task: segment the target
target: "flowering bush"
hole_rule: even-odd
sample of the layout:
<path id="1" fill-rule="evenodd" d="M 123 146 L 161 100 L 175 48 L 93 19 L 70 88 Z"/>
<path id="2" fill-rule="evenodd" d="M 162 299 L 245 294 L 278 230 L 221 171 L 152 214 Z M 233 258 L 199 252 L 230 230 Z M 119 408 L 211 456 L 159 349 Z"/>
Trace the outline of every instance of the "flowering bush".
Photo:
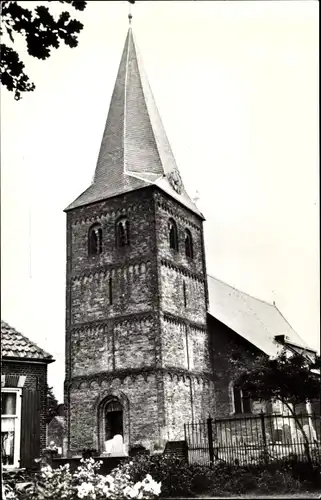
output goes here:
<path id="1" fill-rule="evenodd" d="M 295 492 L 320 490 L 321 482 L 321 466 L 316 467 L 313 472 L 307 463 L 293 464 L 287 460 L 269 464 L 255 464 L 247 466 L 234 465 L 221 462 L 211 465 L 191 463 L 177 457 L 161 454 L 163 455 L 146 456 L 140 455 L 120 465 L 118 469 L 130 475 L 131 479 L 135 482 L 141 481 L 148 473 L 162 485 L 160 497 L 194 497 L 199 495 L 218 496 L 252 493 L 266 494 L 270 492 L 291 493 Z"/>
<path id="2" fill-rule="evenodd" d="M 97 474 L 102 462 L 96 462 L 91 458 L 86 460 L 82 459 L 81 464 L 75 472 L 71 473 L 69 469 L 69 464 L 61 466 L 57 469 L 53 469 L 48 465 L 42 468 L 41 472 L 34 482 L 25 483 L 17 486 L 15 490 L 7 491 L 6 499 L 17 500 L 24 500 L 32 497 L 36 500 L 59 500 L 57 499 L 74 500 L 80 499 L 87 500 L 95 500 L 127 498 L 147 499 L 151 499 L 159 496 L 161 489 L 161 484 L 154 481 L 151 476 L 147 474 L 142 481 L 137 482 L 133 482 L 129 474 L 130 463 L 126 469 L 116 469 L 106 476 Z"/>

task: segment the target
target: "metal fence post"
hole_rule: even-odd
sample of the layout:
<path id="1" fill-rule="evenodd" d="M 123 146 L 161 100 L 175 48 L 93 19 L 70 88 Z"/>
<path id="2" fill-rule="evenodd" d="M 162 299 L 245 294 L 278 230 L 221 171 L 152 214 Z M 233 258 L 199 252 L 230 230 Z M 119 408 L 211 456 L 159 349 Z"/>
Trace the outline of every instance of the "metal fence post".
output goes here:
<path id="1" fill-rule="evenodd" d="M 266 437 L 265 420 L 265 416 L 262 410 L 260 414 L 261 422 L 262 435 L 263 443 L 263 448 L 264 462 L 267 464 L 269 460 L 268 457 L 268 450 Z"/>
<path id="2" fill-rule="evenodd" d="M 212 427 L 212 423 L 213 421 L 211 417 L 209 415 L 209 417 L 207 420 L 208 442 L 209 450 L 210 463 L 212 464 L 214 461 L 214 455 L 213 440 Z"/>

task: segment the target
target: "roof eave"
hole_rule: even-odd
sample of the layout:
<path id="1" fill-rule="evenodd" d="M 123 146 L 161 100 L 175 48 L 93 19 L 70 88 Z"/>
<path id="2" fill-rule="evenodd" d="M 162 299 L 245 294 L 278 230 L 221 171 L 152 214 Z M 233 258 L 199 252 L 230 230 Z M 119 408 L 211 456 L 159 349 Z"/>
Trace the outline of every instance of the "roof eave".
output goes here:
<path id="1" fill-rule="evenodd" d="M 139 188 L 112 196 L 99 199 L 88 203 L 80 204 L 77 206 L 71 207 L 72 203 L 68 207 L 63 210 L 63 212 L 68 213 L 74 210 L 94 205 L 109 200 L 131 193 L 145 189 L 149 189 L 152 188 L 157 189 L 164 193 L 169 197 L 172 197 L 165 190 L 153 183 L 147 186 L 143 186 Z M 194 211 L 183 203 L 176 199 L 174 200 L 190 212 L 198 216 L 202 221 L 206 221 L 204 215 L 199 211 Z"/>
<path id="2" fill-rule="evenodd" d="M 10 356 L 2 355 L 1 357 L 1 361 L 5 361 L 20 362 L 43 364 L 48 364 L 52 363 L 56 361 L 54 358 L 31 358 L 14 356 Z"/>

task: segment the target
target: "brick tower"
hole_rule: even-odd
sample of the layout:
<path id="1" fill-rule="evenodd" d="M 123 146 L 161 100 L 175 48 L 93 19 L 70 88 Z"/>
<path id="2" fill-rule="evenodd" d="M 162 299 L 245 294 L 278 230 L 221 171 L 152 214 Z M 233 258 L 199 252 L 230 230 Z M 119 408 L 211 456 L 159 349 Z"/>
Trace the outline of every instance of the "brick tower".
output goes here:
<path id="1" fill-rule="evenodd" d="M 67 209 L 66 356 L 65 397 L 69 453 L 76 453 L 84 447 L 93 447 L 103 452 L 105 441 L 120 433 L 129 446 L 140 443 L 152 450 L 163 447 L 166 440 L 184 439 L 184 423 L 213 413 L 214 399 L 206 322 L 207 306 L 207 286 L 202 225 L 204 218 L 188 195 L 182 182 L 146 77 L 144 73 L 132 32 L 129 28 L 111 101 L 93 182 Z"/>

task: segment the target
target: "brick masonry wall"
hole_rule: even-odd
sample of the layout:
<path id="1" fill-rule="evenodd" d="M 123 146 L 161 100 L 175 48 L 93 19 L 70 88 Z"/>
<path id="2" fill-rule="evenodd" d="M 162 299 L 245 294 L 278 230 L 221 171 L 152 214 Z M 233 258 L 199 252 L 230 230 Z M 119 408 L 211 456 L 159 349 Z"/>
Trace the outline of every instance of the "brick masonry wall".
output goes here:
<path id="1" fill-rule="evenodd" d="M 167 428 L 167 439 L 172 440 L 184 440 L 184 424 L 204 420 L 210 415 L 213 415 L 215 410 L 214 397 L 213 398 L 214 390 L 213 384 L 210 380 L 205 380 L 201 377 L 189 376 L 172 376 L 166 375 L 164 381 L 165 405 Z"/>
<path id="2" fill-rule="evenodd" d="M 177 367 L 185 369 L 188 369 L 187 339 L 186 341 L 187 329 L 186 324 L 178 322 L 171 318 L 162 318 L 161 322 L 162 336 L 161 338 L 162 342 L 162 362 L 164 367 Z"/>
<path id="3" fill-rule="evenodd" d="M 215 398 L 214 385 L 213 381 L 209 380 L 205 380 L 197 377 L 191 378 L 192 384 L 193 394 L 194 416 L 194 421 L 203 421 L 209 417 L 215 415 Z"/>
<path id="4" fill-rule="evenodd" d="M 154 196 L 156 204 L 156 214 L 157 236 L 156 242 L 158 257 L 161 259 L 170 261 L 175 265 L 184 269 L 190 273 L 204 277 L 203 259 L 202 238 L 203 231 L 201 219 L 197 216 L 164 194 L 157 191 Z M 169 218 L 173 218 L 177 226 L 178 234 L 178 253 L 169 247 L 169 241 L 168 224 Z M 185 256 L 185 243 L 184 232 L 187 228 L 192 235 L 194 255 L 193 259 Z"/>
<path id="5" fill-rule="evenodd" d="M 71 283 L 71 297 L 72 319 L 72 323 L 83 323 L 103 319 L 107 316 L 110 317 L 140 312 L 152 309 L 152 294 L 151 285 L 152 281 L 151 264 L 149 260 L 147 262 L 125 265 L 116 269 L 106 270 L 74 278 Z M 111 277 L 112 281 L 112 297 L 110 301 L 109 281 Z"/>
<path id="6" fill-rule="evenodd" d="M 190 382 L 189 378 L 184 380 L 178 376 L 169 377 L 169 375 L 164 377 L 164 392 L 165 404 L 166 424 L 167 435 L 164 437 L 168 440 L 184 440 L 184 424 L 191 421 L 193 416 L 192 409 L 193 402 L 191 394 Z"/>
<path id="7" fill-rule="evenodd" d="M 155 331 L 153 328 L 153 321 L 150 319 L 143 319 L 140 321 L 124 322 L 120 322 L 116 325 L 114 330 L 115 334 L 115 370 L 119 369 L 138 368 L 146 366 L 155 366 Z"/>
<path id="8" fill-rule="evenodd" d="M 47 386 L 47 364 L 43 364 L 22 362 L 8 361 L 3 358 L 2 361 L 2 375 L 11 375 L 26 376 L 24 387 L 30 389 L 40 391 L 40 402 L 41 406 L 40 413 L 40 441 L 43 448 L 46 446 L 46 423 L 47 401 L 47 394 L 46 390 Z"/>
<path id="9" fill-rule="evenodd" d="M 114 267 L 121 266 L 133 258 L 144 260 L 149 253 L 153 254 L 152 241 L 146 235 L 152 235 L 154 223 L 153 201 L 149 190 L 139 190 L 95 204 L 79 208 L 67 214 L 71 227 L 71 241 L 70 264 L 73 273 L 81 273 L 85 270 L 94 269 L 100 266 L 108 265 Z M 101 254 L 89 257 L 87 239 L 89 228 L 95 223 L 100 223 L 103 233 L 103 250 Z M 115 223 L 121 216 L 127 216 L 130 223 L 130 247 L 117 248 L 115 242 Z"/>
<path id="10" fill-rule="evenodd" d="M 154 377 L 154 382 L 147 383 L 143 376 L 135 381 L 135 397 L 124 381 L 122 389 L 128 405 L 130 431 L 126 432 L 131 443 L 139 437 L 158 440 L 168 433 L 169 417 L 181 425 L 182 405 L 179 394 L 174 400 L 170 415 L 165 411 L 166 391 L 164 378 L 167 370 L 174 371 L 197 372 L 198 377 L 207 379 L 211 369 L 208 352 L 208 335 L 206 329 L 206 307 L 207 287 L 201 219 L 154 188 L 147 188 L 90 206 L 79 208 L 67 214 L 67 275 L 66 298 L 66 368 L 65 403 L 70 449 L 79 448 L 79 440 L 99 443 L 99 437 L 95 437 L 98 414 L 92 411 L 93 398 L 104 379 L 111 393 L 121 373 L 121 379 L 149 371 L 148 377 Z M 101 224 L 103 236 L 103 252 L 97 256 L 88 256 L 88 232 L 91 225 L 97 222 Z M 126 216 L 129 221 L 130 247 L 115 248 L 115 223 L 120 216 Z M 179 238 L 179 253 L 169 250 L 168 217 L 173 217 L 177 223 Z M 187 226 L 193 237 L 194 260 L 185 256 L 184 231 Z M 87 404 L 77 392 L 81 384 L 98 383 L 97 388 L 86 395 Z M 186 305 L 184 304 L 183 281 L 186 287 Z M 112 281 L 112 300 L 110 300 L 110 277 Z M 210 400 L 209 393 L 201 405 Z M 141 412 L 137 411 L 139 401 Z"/>
<path id="11" fill-rule="evenodd" d="M 72 376 L 82 376 L 109 371 L 133 368 L 134 369 L 145 366 L 155 366 L 155 333 L 154 322 L 151 316 L 147 317 L 107 323 L 107 325 L 91 325 L 80 328 L 73 331 L 71 342 Z"/>
<path id="12" fill-rule="evenodd" d="M 159 274 L 162 352 L 163 366 L 174 366 L 187 369 L 187 373 L 183 378 L 177 374 L 164 380 L 164 390 L 167 430 L 171 439 L 182 439 L 184 424 L 190 422 L 193 418 L 197 419 L 214 412 L 214 396 L 213 383 L 208 380 L 212 373 L 212 368 L 209 352 L 209 337 L 207 327 L 207 283 L 203 239 L 202 220 L 163 194 L 156 193 L 155 197 L 156 205 L 157 250 Z M 178 232 L 178 252 L 169 247 L 169 238 L 168 227 L 169 217 L 175 220 Z M 189 230 L 192 236 L 194 259 L 185 256 L 185 229 Z M 185 301 L 183 285 L 185 285 Z"/>
<path id="13" fill-rule="evenodd" d="M 134 377 L 127 377 L 123 380 L 118 379 L 104 380 L 99 384 L 95 381 L 89 383 L 81 383 L 79 387 L 72 387 L 70 395 L 70 421 L 71 449 L 77 452 L 86 447 L 102 448 L 103 437 L 99 435 L 98 417 L 99 413 L 99 405 L 103 403 L 106 398 L 113 395 L 126 402 L 128 406 L 125 417 L 124 426 L 124 443 L 144 443 L 147 448 L 151 446 L 151 437 L 159 435 L 159 420 L 157 400 L 157 381 L 155 375 L 151 374 L 144 378 L 141 374 Z"/>
<path id="14" fill-rule="evenodd" d="M 250 364 L 254 357 L 258 355 L 259 351 L 251 344 L 214 318 L 208 315 L 208 327 L 210 338 L 210 350 L 215 378 L 216 418 L 233 416 L 233 412 L 230 383 L 235 379 L 235 370 L 233 364 L 231 363 L 233 354 L 241 354 L 245 362 Z M 258 402 L 253 402 L 252 410 L 255 414 L 265 409 L 265 405 Z"/>

